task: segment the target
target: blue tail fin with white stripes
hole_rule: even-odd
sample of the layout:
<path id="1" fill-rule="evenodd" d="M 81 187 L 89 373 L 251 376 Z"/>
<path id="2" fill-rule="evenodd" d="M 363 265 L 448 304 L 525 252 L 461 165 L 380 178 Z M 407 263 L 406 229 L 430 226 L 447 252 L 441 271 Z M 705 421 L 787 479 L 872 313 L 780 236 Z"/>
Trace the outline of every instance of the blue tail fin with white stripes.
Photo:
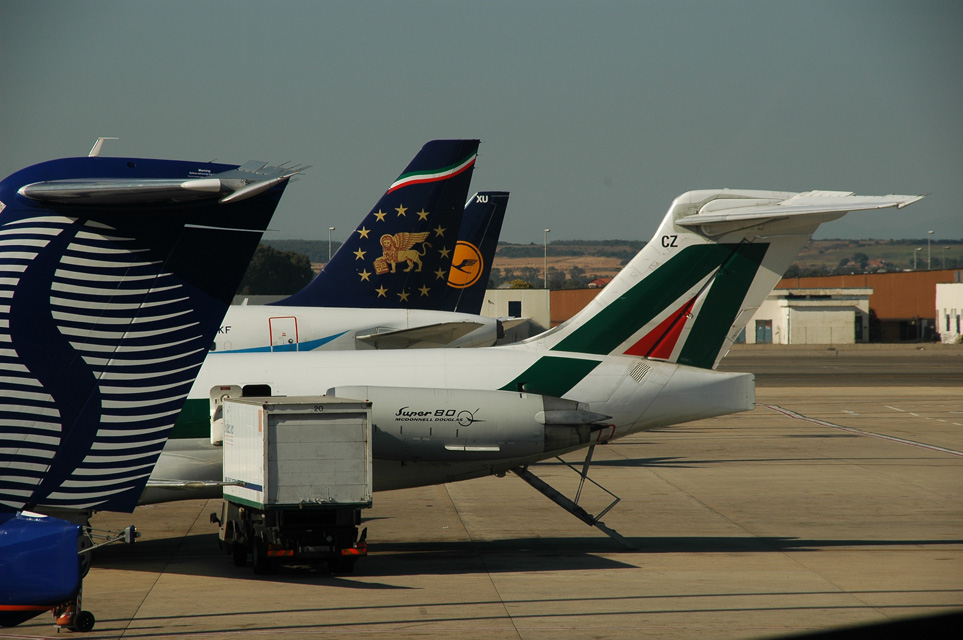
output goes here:
<path id="1" fill-rule="evenodd" d="M 132 511 L 248 263 L 293 171 L 253 162 L 243 166 L 146 159 L 89 157 L 55 160 L 25 168 L 0 182 L 0 398 L 0 511 L 74 509 Z"/>

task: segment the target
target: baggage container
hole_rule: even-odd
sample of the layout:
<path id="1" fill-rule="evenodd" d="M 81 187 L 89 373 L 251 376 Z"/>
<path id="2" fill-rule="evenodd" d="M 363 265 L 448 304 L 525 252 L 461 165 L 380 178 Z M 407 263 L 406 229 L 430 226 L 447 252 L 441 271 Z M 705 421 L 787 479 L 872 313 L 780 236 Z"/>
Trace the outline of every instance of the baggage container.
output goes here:
<path id="1" fill-rule="evenodd" d="M 360 510 L 372 506 L 371 403 L 325 396 L 307 397 L 247 397 L 227 399 L 224 403 L 224 502 L 219 519 L 214 513 L 211 519 L 219 523 L 219 538 L 234 556 L 235 564 L 244 565 L 251 554 L 256 573 L 266 573 L 279 563 L 327 562 L 333 572 L 349 572 L 359 556 L 366 554 L 365 531 L 359 538 Z"/>

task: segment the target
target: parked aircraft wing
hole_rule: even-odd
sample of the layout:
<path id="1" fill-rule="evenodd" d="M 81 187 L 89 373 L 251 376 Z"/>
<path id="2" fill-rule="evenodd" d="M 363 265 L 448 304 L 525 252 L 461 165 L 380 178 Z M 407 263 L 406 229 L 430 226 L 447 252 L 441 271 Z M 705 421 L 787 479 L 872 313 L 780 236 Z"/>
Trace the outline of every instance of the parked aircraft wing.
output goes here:
<path id="1" fill-rule="evenodd" d="M 357 339 L 370 345 L 377 349 L 400 349 L 411 348 L 416 345 L 424 346 L 434 344 L 439 346 L 448 344 L 483 326 L 481 322 L 462 322 L 444 323 L 421 326 L 408 329 L 394 330 L 381 333 L 376 332 L 357 336 Z"/>

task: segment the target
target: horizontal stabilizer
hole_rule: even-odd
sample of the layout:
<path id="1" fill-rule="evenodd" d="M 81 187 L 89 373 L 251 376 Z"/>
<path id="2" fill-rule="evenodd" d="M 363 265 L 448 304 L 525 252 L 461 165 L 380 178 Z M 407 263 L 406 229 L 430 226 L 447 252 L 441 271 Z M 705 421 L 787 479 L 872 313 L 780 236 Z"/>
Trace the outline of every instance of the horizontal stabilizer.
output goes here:
<path id="1" fill-rule="evenodd" d="M 905 207 L 925 197 L 914 195 L 862 196 L 846 192 L 824 191 L 811 191 L 792 195 L 787 198 L 779 197 L 787 195 L 774 192 L 758 192 L 758 197 L 735 197 L 731 198 L 719 197 L 702 206 L 695 214 L 676 220 L 676 224 L 688 227 L 698 227 L 705 224 L 759 222 L 797 216 L 839 214 L 855 211 Z"/>
<path id="2" fill-rule="evenodd" d="M 221 188 L 221 180 L 214 179 L 180 180 L 176 179 L 138 180 L 122 180 L 102 179 L 100 180 L 56 180 L 26 185 L 19 190 L 20 195 L 36 201 L 62 204 L 135 205 L 208 198 L 219 195 Z"/>
<path id="3" fill-rule="evenodd" d="M 224 173 L 191 179 L 143 178 L 98 178 L 51 180 L 24 185 L 18 191 L 19 195 L 40 202 L 71 205 L 107 205 L 122 206 L 159 204 L 218 198 L 221 204 L 240 201 L 252 197 L 286 181 L 301 171 L 267 166 L 262 163 L 249 163 L 241 167 Z"/>
<path id="4" fill-rule="evenodd" d="M 257 195 L 291 178 L 297 172 L 293 172 L 272 179 L 264 180 L 248 184 L 223 197 L 219 202 L 223 204 L 240 201 Z"/>
<path id="5" fill-rule="evenodd" d="M 357 339 L 377 349 L 397 349 L 410 348 L 416 345 L 436 345 L 440 347 L 448 344 L 483 326 L 481 323 L 465 321 L 461 322 L 439 323 L 406 329 L 388 331 L 381 333 L 372 333 L 364 335 L 358 335 Z"/>
<path id="6" fill-rule="evenodd" d="M 675 198 L 655 235 L 603 291 L 577 315 L 551 331 L 552 350 L 602 354 L 621 354 L 662 360 L 705 369 L 715 368 L 819 225 L 851 212 L 905 207 L 923 198 L 916 195 L 864 196 L 842 191 L 812 191 L 801 193 L 770 190 L 691 190 Z"/>

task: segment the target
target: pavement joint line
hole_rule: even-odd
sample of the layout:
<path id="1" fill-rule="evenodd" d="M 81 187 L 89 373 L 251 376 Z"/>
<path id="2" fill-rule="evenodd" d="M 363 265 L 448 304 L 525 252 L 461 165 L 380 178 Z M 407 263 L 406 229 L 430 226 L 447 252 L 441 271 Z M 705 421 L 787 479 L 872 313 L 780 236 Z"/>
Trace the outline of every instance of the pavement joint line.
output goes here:
<path id="1" fill-rule="evenodd" d="M 146 591 L 143 597 L 137 605 L 135 610 L 119 631 L 119 638 L 127 637 L 128 633 L 141 634 L 143 630 L 137 627 L 131 628 L 132 623 L 142 620 L 139 616 L 141 610 L 154 591 L 161 579 L 167 572 L 171 564 L 178 556 L 180 550 L 191 531 L 197 523 L 202 514 L 208 507 L 209 501 L 202 501 L 198 506 L 198 510 L 197 514 L 180 539 L 176 547 L 166 559 L 164 563 L 163 569 L 157 572 L 150 586 Z"/>
<path id="2" fill-rule="evenodd" d="M 517 626 L 514 615 L 510 611 L 495 582 L 485 560 L 483 555 L 479 553 L 475 540 L 458 507 L 458 501 L 451 495 L 450 484 L 445 484 L 445 492 L 464 530 L 469 538 L 472 547 L 475 552 L 479 554 L 480 561 L 485 568 L 485 573 L 492 588 L 493 592 L 497 597 L 505 616 L 511 623 L 516 636 L 521 640 L 522 635 Z"/>
<path id="3" fill-rule="evenodd" d="M 878 606 L 873 605 L 865 599 L 857 595 L 818 570 L 804 562 L 804 556 L 788 550 L 778 551 L 788 560 L 831 586 L 835 590 L 825 592 L 851 598 L 880 615 L 884 615 Z M 750 529 L 694 495 L 659 474 L 655 474 L 660 479 L 699 504 L 704 508 L 717 515 L 748 534 L 758 539 L 765 537 L 757 532 Z M 772 405 L 762 405 L 788 415 L 794 413 Z M 798 413 L 790 416 L 807 419 Z"/>
<path id="4" fill-rule="evenodd" d="M 769 409 L 795 419 L 800 419 L 815 424 L 859 435 L 878 438 L 889 441 L 913 446 L 942 453 L 953 455 L 959 457 L 963 457 L 963 452 L 900 438 L 861 430 L 836 424 L 826 421 L 809 417 L 804 415 L 776 405 L 762 405 Z"/>

